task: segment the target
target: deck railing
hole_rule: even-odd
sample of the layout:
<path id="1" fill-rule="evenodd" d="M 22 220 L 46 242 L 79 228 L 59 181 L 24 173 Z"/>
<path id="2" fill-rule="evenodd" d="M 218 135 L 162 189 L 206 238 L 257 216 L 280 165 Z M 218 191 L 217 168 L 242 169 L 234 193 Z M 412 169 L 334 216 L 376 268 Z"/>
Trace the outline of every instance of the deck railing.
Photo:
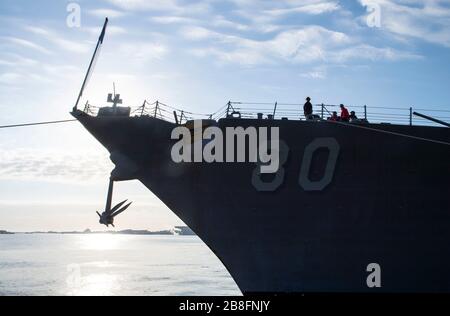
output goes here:
<path id="1" fill-rule="evenodd" d="M 446 122 L 450 121 L 450 110 L 417 108 L 381 107 L 374 106 L 370 107 L 364 105 L 362 106 L 345 106 L 350 111 L 354 111 L 356 115 L 359 119 L 364 119 L 372 123 L 400 124 L 401 125 L 437 125 L 426 119 L 413 115 L 414 112 L 419 112 Z M 231 102 L 231 110 L 240 112 L 243 118 L 258 118 L 258 113 L 262 113 L 264 117 L 268 117 L 276 119 L 284 118 L 297 120 L 304 119 L 302 104 L 284 103 L 262 103 L 240 102 Z M 337 112 L 338 117 L 340 114 L 340 105 L 320 104 L 314 104 L 312 113 L 325 120 L 331 116 L 333 112 Z"/>
<path id="2" fill-rule="evenodd" d="M 283 103 L 275 102 L 271 103 L 251 102 L 234 102 L 230 101 L 215 112 L 210 114 L 195 113 L 177 108 L 158 101 L 151 103 L 144 101 L 143 105 L 131 109 L 131 116 L 149 116 L 180 124 L 190 120 L 199 119 L 208 119 L 217 120 L 224 118 L 233 116 L 245 119 L 255 119 L 259 118 L 272 119 L 304 120 L 303 108 L 303 104 L 291 103 Z M 354 111 L 358 119 L 364 119 L 371 123 L 376 123 L 406 125 L 415 125 L 442 126 L 424 118 L 414 115 L 415 111 L 445 122 L 450 122 L 450 110 L 438 109 L 388 107 L 370 106 L 358 106 L 346 105 L 347 110 Z M 313 107 L 313 113 L 321 119 L 326 120 L 335 112 L 340 116 L 340 105 L 316 104 Z M 84 112 L 93 116 L 97 116 L 99 108 L 86 103 Z"/>

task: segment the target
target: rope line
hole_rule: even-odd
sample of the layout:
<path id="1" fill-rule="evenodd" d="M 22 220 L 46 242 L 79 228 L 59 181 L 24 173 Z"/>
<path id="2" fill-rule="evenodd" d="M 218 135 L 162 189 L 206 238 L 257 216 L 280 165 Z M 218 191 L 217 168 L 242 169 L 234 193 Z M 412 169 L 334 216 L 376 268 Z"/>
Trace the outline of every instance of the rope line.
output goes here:
<path id="1" fill-rule="evenodd" d="M 26 123 L 22 124 L 8 125 L 0 126 L 0 129 L 16 128 L 21 127 L 26 127 L 42 125 L 58 124 L 72 122 L 78 121 L 76 119 L 72 119 L 70 120 L 64 120 L 52 121 L 44 122 Z"/>
<path id="2" fill-rule="evenodd" d="M 344 123 L 345 122 L 334 121 L 322 120 L 325 122 L 332 124 L 339 124 L 347 127 L 351 127 L 363 129 L 381 133 L 383 133 L 397 136 L 409 138 L 417 140 L 425 141 L 442 145 L 450 146 L 450 143 L 448 142 L 431 139 L 401 133 L 382 130 L 365 126 L 352 124 Z"/>

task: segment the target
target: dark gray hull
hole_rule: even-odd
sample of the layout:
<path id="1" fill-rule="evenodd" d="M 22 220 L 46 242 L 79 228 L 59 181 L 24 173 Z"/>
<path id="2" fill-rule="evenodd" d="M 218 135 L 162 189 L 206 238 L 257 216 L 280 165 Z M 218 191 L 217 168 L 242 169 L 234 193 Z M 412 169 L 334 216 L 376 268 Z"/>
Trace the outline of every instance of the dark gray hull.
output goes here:
<path id="1" fill-rule="evenodd" d="M 243 293 L 358 292 L 450 292 L 450 146 L 427 141 L 325 122 L 314 122 L 223 119 L 218 126 L 279 126 L 281 138 L 289 147 L 289 157 L 284 167 L 283 183 L 273 192 L 260 192 L 254 186 L 255 163 L 190 163 L 174 164 L 170 156 L 171 142 L 170 134 L 175 125 L 152 117 L 117 118 L 94 118 L 77 111 L 74 115 L 110 152 L 117 167 L 116 176 L 124 180 L 137 178 L 154 193 L 204 241 L 224 264 Z M 319 191 L 306 191 L 298 181 L 306 149 L 312 142 L 320 138 L 335 139 L 339 147 L 336 164 L 333 169 L 331 183 Z M 450 130 L 446 128 L 368 125 L 367 127 L 446 142 L 450 142 Z M 308 180 L 321 179 L 326 171 L 329 150 L 316 150 L 308 172 Z M 381 288 L 368 288 L 366 281 L 369 272 L 365 270 L 371 262 L 381 266 Z M 267 176 L 263 181 L 270 182 L 274 176 Z"/>

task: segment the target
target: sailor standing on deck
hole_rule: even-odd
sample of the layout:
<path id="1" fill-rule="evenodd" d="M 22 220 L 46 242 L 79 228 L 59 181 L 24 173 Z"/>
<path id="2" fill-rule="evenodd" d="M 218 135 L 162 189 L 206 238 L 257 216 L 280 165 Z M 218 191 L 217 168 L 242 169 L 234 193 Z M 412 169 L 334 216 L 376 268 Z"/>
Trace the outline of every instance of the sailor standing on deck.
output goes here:
<path id="1" fill-rule="evenodd" d="M 307 120 L 309 120 L 313 118 L 313 107 L 311 101 L 310 103 L 311 99 L 310 97 L 307 97 L 306 100 L 307 101 L 304 105 L 304 115 Z"/>

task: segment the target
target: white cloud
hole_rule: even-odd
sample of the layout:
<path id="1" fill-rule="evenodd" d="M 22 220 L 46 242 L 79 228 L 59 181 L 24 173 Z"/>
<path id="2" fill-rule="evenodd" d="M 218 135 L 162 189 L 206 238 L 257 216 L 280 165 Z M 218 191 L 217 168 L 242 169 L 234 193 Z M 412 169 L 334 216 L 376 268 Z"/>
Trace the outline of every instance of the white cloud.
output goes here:
<path id="1" fill-rule="evenodd" d="M 450 48 L 450 9 L 448 1 L 440 0 L 383 0 L 359 0 L 362 5 L 366 6 L 374 3 L 378 4 L 381 10 L 381 26 L 380 30 L 388 32 L 398 37 L 406 39 L 416 39 L 445 46 Z"/>
<path id="2" fill-rule="evenodd" d="M 107 31 L 107 36 L 111 36 L 127 34 L 127 30 L 124 28 L 119 26 L 113 25 L 109 25 Z M 98 37 L 101 32 L 102 28 L 96 27 L 82 27 L 82 30 L 86 31 L 92 35 Z"/>
<path id="3" fill-rule="evenodd" d="M 326 77 L 326 73 L 322 71 L 314 71 L 316 70 L 312 71 L 303 75 L 303 77 L 313 79 L 325 79 Z"/>
<path id="4" fill-rule="evenodd" d="M 18 83 L 22 79 L 22 75 L 17 73 L 11 72 L 7 72 L 9 73 L 4 73 L 0 74 L 0 83 L 7 84 L 14 84 Z"/>
<path id="5" fill-rule="evenodd" d="M 206 42 L 206 47 L 191 49 L 191 53 L 198 57 L 213 56 L 224 62 L 238 63 L 244 65 L 253 65 L 265 63 L 285 62 L 294 63 L 312 63 L 316 62 L 341 63 L 359 59 L 368 60 L 396 60 L 416 58 L 420 56 L 389 48 L 378 48 L 367 44 L 363 44 L 343 33 L 330 30 L 320 26 L 307 26 L 299 29 L 283 31 L 271 39 L 265 40 L 257 40 L 219 33 L 202 27 L 194 26 L 182 28 L 181 33 L 184 38 L 195 41 Z"/>
<path id="6" fill-rule="evenodd" d="M 227 35 L 221 34 L 210 30 L 204 27 L 198 26 L 188 26 L 181 29 L 181 35 L 185 38 L 192 40 L 202 40 L 210 38 L 216 38 L 227 37 Z"/>
<path id="7" fill-rule="evenodd" d="M 30 32 L 37 35 L 41 36 L 61 49 L 71 52 L 78 53 L 84 53 L 89 52 L 91 48 L 87 45 L 65 39 L 54 31 L 51 30 L 33 26 L 28 26 L 24 28 Z"/>
<path id="8" fill-rule="evenodd" d="M 127 14 L 124 12 L 112 9 L 94 9 L 96 10 L 92 10 L 88 11 L 89 14 L 98 17 L 103 18 L 107 17 L 112 18 L 119 18 L 124 16 Z"/>
<path id="9" fill-rule="evenodd" d="M 269 33 L 277 31 L 285 28 L 277 22 L 287 15 L 321 15 L 321 14 L 338 12 L 343 11 L 337 1 L 309 0 L 282 0 L 276 1 L 240 0 L 228 0 L 238 7 L 234 12 L 234 13 L 250 22 L 250 29 L 264 33 Z"/>
<path id="10" fill-rule="evenodd" d="M 173 10 L 178 7 L 175 0 L 154 0 L 150 1 L 146 0 L 107 0 L 112 4 L 123 9 L 128 10 L 133 10 L 137 11 L 142 10 Z"/>
<path id="11" fill-rule="evenodd" d="M 1 59 L 0 60 L 0 65 L 5 66 L 13 66 L 15 65 L 14 62 L 9 61 Z"/>
<path id="12" fill-rule="evenodd" d="M 0 60 L 0 65 L 18 68 L 23 67 L 33 66 L 39 63 L 35 60 L 30 58 L 27 58 L 17 54 L 13 54 L 9 53 L 10 54 L 4 54 L 4 55 Z"/>
<path id="13" fill-rule="evenodd" d="M 2 150 L 0 153 L 0 179 L 5 180 L 11 179 L 71 182 L 80 183 L 90 180 L 99 180 L 107 177 L 111 169 L 112 165 L 107 156 L 99 154 L 89 154 L 65 153 L 50 151 L 35 151 L 23 149 L 15 150 Z"/>
<path id="14" fill-rule="evenodd" d="M 43 47 L 30 41 L 15 37 L 2 37 L 2 38 L 11 43 L 17 45 L 27 48 L 32 49 L 41 53 L 47 54 L 51 54 L 52 52 L 46 48 Z"/>
<path id="15" fill-rule="evenodd" d="M 307 62 L 326 58 L 327 51 L 342 45 L 350 44 L 352 40 L 344 33 L 332 31 L 319 26 L 310 26 L 301 29 L 282 32 L 266 44 L 267 48 L 276 52 L 285 59 L 291 59 L 302 62 Z"/>
<path id="16" fill-rule="evenodd" d="M 89 46 L 78 42 L 72 41 L 62 38 L 53 37 L 48 39 L 61 49 L 65 50 L 69 52 L 78 53 L 85 53 L 90 52 L 92 48 Z"/>
<path id="17" fill-rule="evenodd" d="M 76 76 L 83 73 L 80 69 L 80 68 L 73 65 L 69 65 L 52 63 L 46 64 L 48 63 L 44 63 L 39 66 L 41 71 L 51 76 L 66 77 L 71 74 Z"/>
<path id="18" fill-rule="evenodd" d="M 156 42 L 152 43 L 145 43 L 129 42 L 120 45 L 118 49 L 118 53 L 126 57 L 129 61 L 141 63 L 143 62 L 147 62 L 151 60 L 159 60 L 165 57 L 169 52 L 169 48 L 165 44 Z"/>
<path id="19" fill-rule="evenodd" d="M 287 0 L 271 1 L 249 0 L 239 1 L 241 0 L 229 0 L 238 8 L 232 12 L 248 22 L 248 29 L 262 33 L 272 33 L 284 30 L 291 27 L 282 23 L 286 16 L 286 15 L 319 15 L 327 13 L 341 13 L 343 10 L 337 1 L 309 0 Z M 301 16 L 299 18 L 299 23 L 301 20 Z"/>
<path id="20" fill-rule="evenodd" d="M 191 2 L 186 2 L 182 4 L 175 0 L 110 0 L 106 0 L 110 3 L 124 10 L 131 11 L 138 11 L 140 12 L 145 11 L 166 12 L 170 12 L 175 15 L 183 15 L 204 14 L 210 11 L 210 5 L 208 1 L 198 2 L 193 3 Z"/>
<path id="21" fill-rule="evenodd" d="M 327 76 L 327 68 L 324 66 L 320 66 L 318 67 L 314 67 L 311 71 L 307 72 L 304 72 L 299 75 L 302 77 L 312 79 L 325 79 Z"/>
<path id="22" fill-rule="evenodd" d="M 365 44 L 362 44 L 347 48 L 334 52 L 330 52 L 330 57 L 333 61 L 338 62 L 345 62 L 349 60 L 366 60 L 377 61 L 382 60 L 395 61 L 404 60 L 419 59 L 424 58 L 420 55 L 416 54 L 398 50 L 391 48 L 379 48 Z"/>
<path id="23" fill-rule="evenodd" d="M 83 74 L 80 69 L 72 65 L 67 65 L 53 62 L 43 61 L 39 61 L 21 56 L 17 54 L 7 53 L 0 58 L 0 66 L 4 67 L 4 73 L 0 74 L 0 83 L 7 84 L 9 89 L 16 87 L 22 88 L 27 85 L 37 83 L 41 84 L 45 83 L 60 84 L 70 79 L 79 78 Z"/>
<path id="24" fill-rule="evenodd" d="M 267 15 L 278 17 L 289 14 L 301 13 L 314 15 L 318 15 L 331 12 L 338 11 L 340 8 L 339 4 L 335 2 L 321 2 L 319 3 L 307 4 L 305 5 L 294 7 L 278 9 L 265 10 L 264 13 L 269 14 Z"/>
<path id="25" fill-rule="evenodd" d="M 205 49 L 192 49 L 188 51 L 192 54 L 197 57 L 203 58 L 208 56 L 212 56 L 218 59 L 219 61 L 229 63 L 237 63 L 243 65 L 250 66 L 267 63 L 272 63 L 273 61 L 267 56 L 266 56 L 257 50 L 244 49 L 226 50 L 216 48 L 212 47 L 209 47 Z"/>
<path id="26" fill-rule="evenodd" d="M 227 19 L 222 16 L 219 15 L 214 17 L 211 20 L 211 25 L 215 27 L 219 27 L 226 28 L 234 29 L 238 31 L 246 31 L 250 29 L 251 28 L 247 25 L 233 21 Z"/>
<path id="27" fill-rule="evenodd" d="M 250 30 L 249 26 L 245 24 L 230 20 L 221 15 L 210 16 L 206 19 L 185 17 L 186 16 L 171 16 L 164 15 L 160 16 L 154 16 L 149 18 L 150 21 L 156 23 L 168 25 L 170 24 L 175 25 L 177 24 L 182 25 L 188 25 L 207 26 L 216 28 L 229 29 L 239 31 L 245 31 Z"/>
<path id="28" fill-rule="evenodd" d="M 191 18 L 179 16 L 154 16 L 150 18 L 150 21 L 157 23 L 164 24 L 189 24 L 197 22 L 197 20 Z"/>

